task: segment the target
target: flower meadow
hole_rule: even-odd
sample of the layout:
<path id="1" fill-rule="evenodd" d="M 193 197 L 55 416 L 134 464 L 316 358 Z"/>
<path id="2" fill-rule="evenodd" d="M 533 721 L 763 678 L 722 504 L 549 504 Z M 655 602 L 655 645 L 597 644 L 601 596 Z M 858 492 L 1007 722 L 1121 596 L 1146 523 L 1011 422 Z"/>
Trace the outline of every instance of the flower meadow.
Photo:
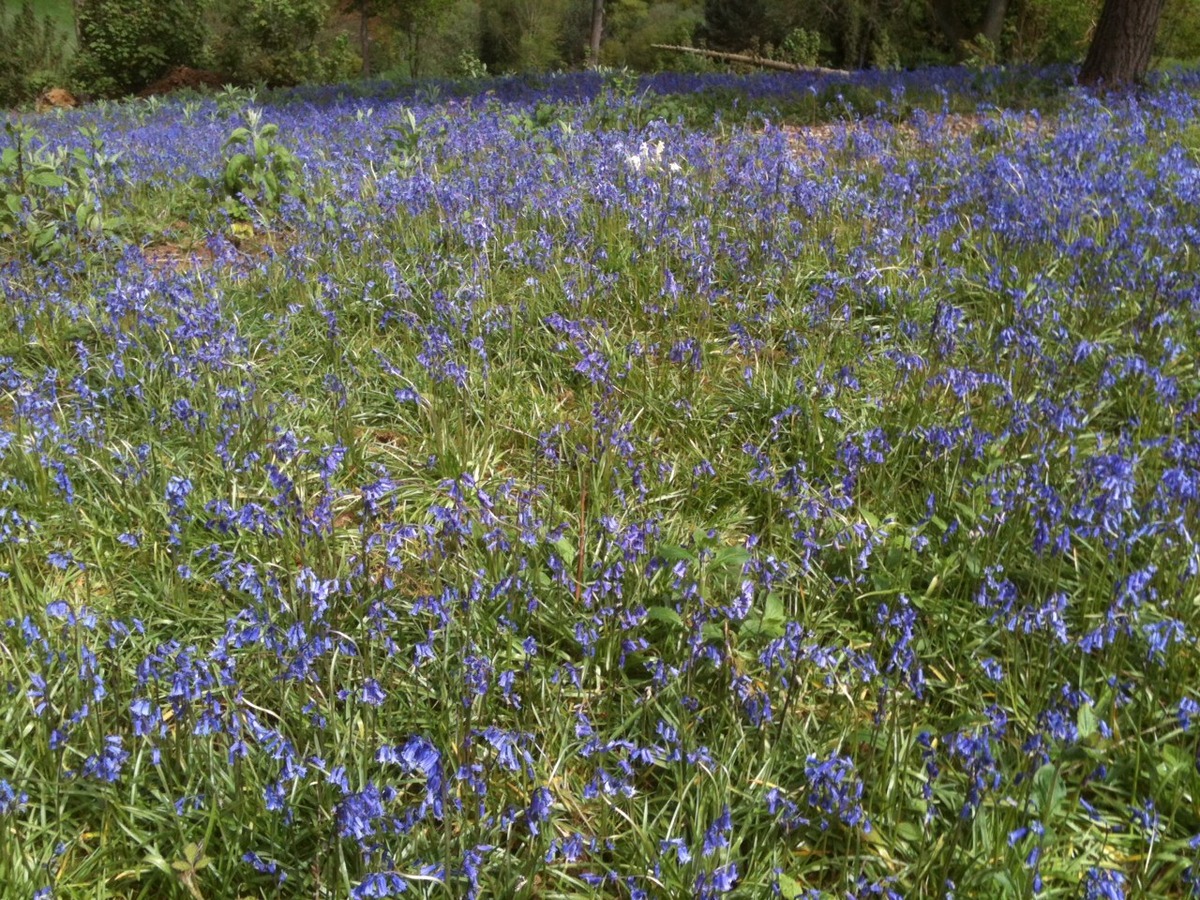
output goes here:
<path id="1" fill-rule="evenodd" d="M 623 81 L 583 75 L 409 91 L 314 89 L 260 99 L 246 93 L 109 105 L 11 124 L 3 145 L 10 184 L 0 317 L 0 892 L 2 897 L 770 897 L 1180 897 L 1200 894 L 1200 353 L 1200 91 L 1186 72 L 1131 96 L 1062 91 L 1052 110 L 1004 110 L 981 100 L 978 77 L 936 72 L 862 77 L 882 99 L 868 116 L 821 99 L 830 120 L 818 131 L 787 127 L 737 104 L 838 93 L 806 76 Z M 698 104 L 718 88 L 729 103 L 705 126 L 657 112 Z"/>

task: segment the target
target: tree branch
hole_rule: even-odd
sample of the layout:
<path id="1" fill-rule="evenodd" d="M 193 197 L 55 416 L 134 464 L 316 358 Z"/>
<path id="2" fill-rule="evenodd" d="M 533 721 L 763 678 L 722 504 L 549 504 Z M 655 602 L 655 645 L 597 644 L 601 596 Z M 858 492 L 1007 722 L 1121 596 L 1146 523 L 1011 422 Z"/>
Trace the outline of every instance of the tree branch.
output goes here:
<path id="1" fill-rule="evenodd" d="M 696 55 L 704 57 L 776 70 L 792 72 L 808 72 L 822 74 L 849 74 L 848 70 L 827 68 L 816 66 L 794 64 L 777 60 L 769 59 L 755 55 L 733 53 L 674 45 L 651 44 L 651 48 Z"/>

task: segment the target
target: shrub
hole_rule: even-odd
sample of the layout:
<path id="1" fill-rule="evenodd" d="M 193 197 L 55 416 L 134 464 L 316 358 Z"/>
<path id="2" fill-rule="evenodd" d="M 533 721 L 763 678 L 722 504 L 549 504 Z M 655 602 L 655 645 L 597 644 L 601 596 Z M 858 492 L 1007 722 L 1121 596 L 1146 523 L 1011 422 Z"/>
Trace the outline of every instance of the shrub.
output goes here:
<path id="1" fill-rule="evenodd" d="M 256 216 L 264 220 L 276 212 L 284 196 L 290 192 L 300 169 L 300 163 L 296 156 L 277 140 L 279 130 L 276 124 L 262 122 L 261 110 L 251 108 L 245 111 L 246 125 L 235 129 L 226 140 L 224 146 L 226 156 L 219 187 L 232 219 L 246 221 Z"/>
<path id="2" fill-rule="evenodd" d="M 216 66 L 236 80 L 247 83 L 262 82 L 272 86 L 288 85 L 345 76 L 354 67 L 354 58 L 347 41 L 329 48 L 319 45 L 318 37 L 329 16 L 330 6 L 328 0 L 214 0 L 212 7 L 212 59 Z"/>
<path id="3" fill-rule="evenodd" d="M 4 52 L 0 54 L 0 106 L 11 107 L 33 99 L 39 92 L 56 81 L 63 62 L 62 51 L 65 39 L 48 16 L 38 19 L 31 0 L 24 0 L 20 9 L 10 17 L 0 8 L 0 46 L 4 47 Z"/>
<path id="4" fill-rule="evenodd" d="M 135 92 L 149 84 L 173 66 L 197 63 L 202 56 L 206 35 L 201 5 L 190 0 L 81 0 L 77 7 L 79 47 L 73 66 L 73 79 L 78 86 L 92 94 L 113 95 Z"/>

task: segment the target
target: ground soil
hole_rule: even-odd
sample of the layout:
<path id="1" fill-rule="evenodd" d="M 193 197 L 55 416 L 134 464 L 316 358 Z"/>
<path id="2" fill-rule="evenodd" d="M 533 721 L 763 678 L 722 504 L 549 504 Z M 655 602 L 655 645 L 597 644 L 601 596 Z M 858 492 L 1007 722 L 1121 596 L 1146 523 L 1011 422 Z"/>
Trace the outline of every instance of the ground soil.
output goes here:
<path id="1" fill-rule="evenodd" d="M 182 90 L 219 90 L 229 83 L 228 79 L 216 72 L 191 68 L 186 66 L 177 66 L 165 75 L 140 91 L 138 97 L 145 97 L 163 95 Z"/>

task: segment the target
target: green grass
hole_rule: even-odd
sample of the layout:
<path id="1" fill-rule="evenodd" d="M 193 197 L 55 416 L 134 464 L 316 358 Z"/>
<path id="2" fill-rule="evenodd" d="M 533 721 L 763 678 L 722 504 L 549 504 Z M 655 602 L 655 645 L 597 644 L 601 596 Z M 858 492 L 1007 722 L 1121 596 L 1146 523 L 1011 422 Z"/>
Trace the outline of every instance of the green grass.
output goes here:
<path id="1" fill-rule="evenodd" d="M 43 120 L 52 148 L 97 127 L 54 184 L 32 165 L 0 305 L 0 525 L 0 779 L 28 797 L 0 808 L 0 884 L 67 897 L 343 897 L 373 871 L 411 876 L 409 896 L 464 897 L 476 851 L 481 897 L 701 896 L 718 866 L 738 866 L 730 897 L 868 897 L 885 884 L 907 897 L 1012 897 L 1078 898 L 1091 869 L 1119 870 L 1135 897 L 1181 897 L 1200 818 L 1196 731 L 1178 717 L 1199 682 L 1197 576 L 1188 569 L 1198 509 L 1179 485 L 1195 470 L 1199 261 L 1178 235 L 1194 225 L 1194 97 L 1175 92 L 1112 109 L 1078 98 L 1037 133 L 995 111 L 971 134 L 921 136 L 872 120 L 815 143 L 760 127 L 683 128 L 645 120 L 634 104 L 328 102 L 244 111 L 247 95 L 104 106 Z M 418 739 L 440 752 L 446 790 L 429 794 L 430 772 L 392 756 Z M 1154 651 L 1146 629 L 1174 618 L 1187 635 Z M 1111 618 L 1137 625 L 1088 650 L 1083 638 Z M 109 779 L 100 754 L 112 736 L 128 756 Z M 279 863 L 286 882 L 243 861 L 248 852 Z M 1162 820 L 1153 830 L 1130 813 L 1150 801 Z M 1067 523 L 1069 549 L 1039 539 Z M 26 255 L 47 231 L 63 245 Z M 543 819 L 532 811 L 540 789 L 552 797 Z M 421 866 L 450 866 L 445 887 Z"/>

